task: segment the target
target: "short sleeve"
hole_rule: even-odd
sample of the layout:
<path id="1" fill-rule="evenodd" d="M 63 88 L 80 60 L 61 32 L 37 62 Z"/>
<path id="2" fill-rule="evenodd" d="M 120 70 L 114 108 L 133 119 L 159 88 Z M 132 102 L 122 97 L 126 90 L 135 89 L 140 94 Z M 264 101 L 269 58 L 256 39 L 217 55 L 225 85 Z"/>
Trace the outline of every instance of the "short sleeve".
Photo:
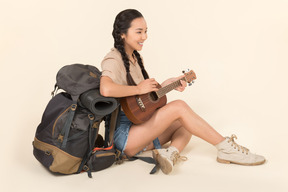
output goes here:
<path id="1" fill-rule="evenodd" d="M 113 81 L 115 83 L 123 85 L 127 85 L 126 74 L 127 74 L 122 58 L 120 53 L 117 49 L 113 48 L 112 48 L 110 52 L 105 56 L 101 64 L 102 72 L 102 76 L 106 76 L 111 78 Z M 130 66 L 130 73 L 132 77 L 136 84 L 137 84 L 143 80 L 144 80 L 141 70 L 140 65 L 139 67 L 138 63 L 134 65 L 132 63 Z"/>
<path id="2" fill-rule="evenodd" d="M 117 58 L 113 57 L 106 56 L 103 60 L 101 64 L 102 72 L 102 76 L 106 76 L 110 77 L 113 81 L 114 83 L 121 84 L 127 84 L 126 81 L 125 70 L 122 63 Z"/>
<path id="3" fill-rule="evenodd" d="M 106 76 L 110 77 L 114 82 L 116 79 L 115 74 L 115 70 L 113 70 L 117 64 L 117 61 L 116 60 L 111 58 L 109 59 L 110 58 L 106 58 L 102 61 L 101 65 L 102 71 L 102 76 Z"/>

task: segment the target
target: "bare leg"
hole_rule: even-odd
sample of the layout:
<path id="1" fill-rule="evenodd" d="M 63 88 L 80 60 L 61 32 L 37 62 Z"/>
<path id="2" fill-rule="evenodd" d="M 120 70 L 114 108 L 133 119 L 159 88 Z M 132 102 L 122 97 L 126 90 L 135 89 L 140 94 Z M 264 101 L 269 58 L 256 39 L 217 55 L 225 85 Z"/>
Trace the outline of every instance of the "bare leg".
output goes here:
<path id="1" fill-rule="evenodd" d="M 188 142 L 184 139 L 182 144 L 180 138 L 188 136 L 184 134 L 186 130 L 188 134 L 190 140 L 191 134 L 201 138 L 211 144 L 215 145 L 224 140 L 225 139 L 204 120 L 199 116 L 183 101 L 177 100 L 169 103 L 160 109 L 155 112 L 151 118 L 146 122 L 142 124 L 138 125 L 133 125 L 130 130 L 128 138 L 127 147 L 126 145 L 125 153 L 130 156 L 134 155 L 148 145 L 157 137 L 162 136 L 169 127 L 173 126 L 177 127 L 176 122 L 180 122 L 181 126 L 178 126 L 179 129 L 173 133 L 174 140 L 171 144 L 178 148 L 180 150 L 182 150 Z M 182 130 L 185 128 L 185 131 Z"/>
<path id="2" fill-rule="evenodd" d="M 161 144 L 162 145 L 163 145 L 171 141 L 171 145 L 175 147 L 181 152 L 184 148 L 189 142 L 191 138 L 192 134 L 185 129 L 181 124 L 179 121 L 174 121 L 171 126 L 168 128 L 159 136 L 158 137 Z M 152 141 L 147 147 L 146 149 L 149 150 L 155 149 Z"/>

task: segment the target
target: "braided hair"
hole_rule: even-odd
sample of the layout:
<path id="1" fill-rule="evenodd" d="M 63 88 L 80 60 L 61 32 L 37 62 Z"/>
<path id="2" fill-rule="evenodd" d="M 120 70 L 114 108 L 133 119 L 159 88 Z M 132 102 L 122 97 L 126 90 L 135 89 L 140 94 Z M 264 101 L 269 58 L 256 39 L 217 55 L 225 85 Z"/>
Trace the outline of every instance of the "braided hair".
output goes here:
<path id="1" fill-rule="evenodd" d="M 119 13 L 116 17 L 114 22 L 112 36 L 113 34 L 114 42 L 114 47 L 121 53 L 122 59 L 123 60 L 126 71 L 126 77 L 128 85 L 136 85 L 136 84 L 132 77 L 130 73 L 130 62 L 127 54 L 126 53 L 124 46 L 124 41 L 121 36 L 122 34 L 126 34 L 131 25 L 131 23 L 134 19 L 139 18 L 143 18 L 143 15 L 138 11 L 134 9 L 128 9 Z M 142 59 L 139 53 L 135 50 L 134 49 L 134 54 L 141 69 L 144 79 L 145 79 L 149 78 L 148 74 L 145 69 L 143 63 Z"/>

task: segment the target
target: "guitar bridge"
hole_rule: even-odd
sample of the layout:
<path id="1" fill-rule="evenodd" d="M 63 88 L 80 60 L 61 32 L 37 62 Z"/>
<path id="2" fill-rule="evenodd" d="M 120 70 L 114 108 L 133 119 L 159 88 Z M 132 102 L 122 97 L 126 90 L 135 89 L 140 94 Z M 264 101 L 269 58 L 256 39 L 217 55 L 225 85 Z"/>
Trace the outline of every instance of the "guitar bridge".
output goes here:
<path id="1" fill-rule="evenodd" d="M 142 112 L 145 112 L 146 110 L 145 106 L 143 102 L 140 97 L 136 97 L 136 101 L 138 105 Z"/>

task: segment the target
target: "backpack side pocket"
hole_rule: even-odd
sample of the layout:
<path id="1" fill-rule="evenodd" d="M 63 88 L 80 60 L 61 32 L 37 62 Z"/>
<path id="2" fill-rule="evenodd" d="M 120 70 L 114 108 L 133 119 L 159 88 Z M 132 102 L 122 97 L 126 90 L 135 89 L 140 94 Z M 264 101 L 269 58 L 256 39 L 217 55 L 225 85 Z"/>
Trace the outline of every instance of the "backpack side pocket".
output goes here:
<path id="1" fill-rule="evenodd" d="M 82 159 L 71 155 L 60 149 L 55 146 L 45 143 L 35 138 L 33 144 L 34 150 L 34 154 L 37 160 L 38 160 L 46 167 L 51 171 L 60 173 L 65 174 L 69 174 L 76 173 L 81 163 Z"/>
<path id="2" fill-rule="evenodd" d="M 115 163 L 116 160 L 118 160 L 120 153 L 120 151 L 116 150 L 113 145 L 111 147 L 103 148 L 94 148 L 92 154 L 89 159 L 87 163 L 93 173 L 94 172 L 99 171 L 107 168 L 111 166 Z"/>

